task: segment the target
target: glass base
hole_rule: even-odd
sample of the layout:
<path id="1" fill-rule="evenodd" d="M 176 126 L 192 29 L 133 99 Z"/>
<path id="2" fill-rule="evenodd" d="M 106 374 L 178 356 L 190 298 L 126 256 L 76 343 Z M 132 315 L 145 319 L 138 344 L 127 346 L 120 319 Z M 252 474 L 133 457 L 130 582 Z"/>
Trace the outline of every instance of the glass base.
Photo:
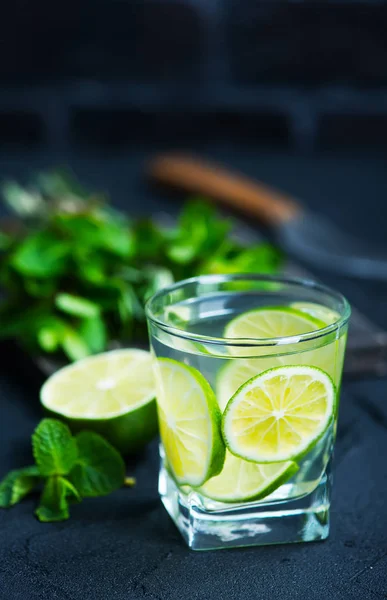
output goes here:
<path id="1" fill-rule="evenodd" d="M 327 539 L 329 532 L 330 485 L 329 469 L 313 491 L 295 499 L 272 502 L 248 503 L 244 505 L 222 505 L 221 509 L 209 510 L 203 504 L 199 495 L 194 492 L 184 494 L 177 486 L 164 467 L 161 466 L 159 478 L 159 492 L 164 506 L 183 536 L 188 546 L 194 550 L 205 550 L 313 541 Z"/>

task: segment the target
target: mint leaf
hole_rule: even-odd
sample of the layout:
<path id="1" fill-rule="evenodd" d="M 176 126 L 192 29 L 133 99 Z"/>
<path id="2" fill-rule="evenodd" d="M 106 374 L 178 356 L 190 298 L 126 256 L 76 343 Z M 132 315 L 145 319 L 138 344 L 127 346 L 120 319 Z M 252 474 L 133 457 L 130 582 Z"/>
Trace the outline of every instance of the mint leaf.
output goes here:
<path id="1" fill-rule="evenodd" d="M 207 255 L 211 256 L 213 253 L 224 240 L 229 232 L 231 227 L 230 222 L 219 217 L 213 207 L 201 199 L 193 199 L 186 203 L 180 215 L 178 225 L 166 250 L 168 256 L 170 260 L 178 264 L 189 266 L 192 262 L 202 257 Z"/>
<path id="2" fill-rule="evenodd" d="M 58 293 L 55 298 L 55 304 L 58 309 L 68 314 L 83 318 L 90 318 L 97 317 L 100 312 L 99 306 L 93 302 L 85 298 L 66 293 Z"/>
<path id="3" fill-rule="evenodd" d="M 37 340 L 40 346 L 44 351 L 49 353 L 54 352 L 58 349 L 59 344 L 58 333 L 55 329 L 49 326 L 43 326 L 38 330 L 37 335 Z"/>
<path id="4" fill-rule="evenodd" d="M 61 344 L 66 331 L 66 324 L 62 319 L 49 315 L 36 321 L 36 335 L 39 346 L 46 352 L 55 352 Z"/>
<path id="5" fill-rule="evenodd" d="M 67 242 L 60 240 L 55 234 L 48 231 L 42 231 L 31 235 L 21 242 L 14 254 L 11 260 L 11 265 L 21 274 L 28 277 L 47 278 L 60 274 L 65 270 L 70 248 Z"/>
<path id="6" fill-rule="evenodd" d="M 61 343 L 63 350 L 66 355 L 71 361 L 75 361 L 85 357 L 90 354 L 89 348 L 84 340 L 78 332 L 70 326 L 66 326 L 65 331 L 62 338 Z"/>
<path id="7" fill-rule="evenodd" d="M 79 332 L 84 341 L 87 345 L 91 352 L 95 353 L 102 352 L 106 347 L 107 340 L 107 336 L 106 325 L 101 317 L 93 317 L 95 318 L 86 319 L 81 323 Z"/>
<path id="8" fill-rule="evenodd" d="M 7 508 L 17 503 L 27 495 L 39 484 L 41 477 L 39 470 L 36 466 L 31 466 L 20 469 L 11 471 L 0 483 L 0 508 Z"/>
<path id="9" fill-rule="evenodd" d="M 105 249 L 122 258 L 128 258 L 133 253 L 134 245 L 134 239 L 133 234 L 123 219 L 122 222 L 118 221 L 105 222 L 100 232 L 100 240 Z"/>
<path id="10" fill-rule="evenodd" d="M 39 505 L 35 512 L 36 515 L 40 521 L 45 522 L 63 521 L 69 518 L 69 502 L 80 500 L 79 494 L 71 483 L 61 476 L 52 476 L 47 479 L 40 501 Z"/>
<path id="11" fill-rule="evenodd" d="M 32 436 L 32 443 L 34 458 L 42 476 L 61 475 L 65 475 L 69 473 L 74 466 L 77 459 L 77 446 L 75 440 L 72 436 L 70 430 L 66 424 L 54 419 L 43 419 L 34 432 Z"/>
<path id="12" fill-rule="evenodd" d="M 70 478 L 76 488 L 83 497 L 91 497 L 104 495 L 108 494 L 122 486 L 125 478 L 125 465 L 121 456 L 115 448 L 99 435 L 92 432 L 85 431 L 80 433 L 76 436 L 76 440 L 78 448 L 78 457 L 77 462 L 70 474 Z"/>
<path id="13" fill-rule="evenodd" d="M 82 498 L 78 491 L 72 483 L 66 478 L 61 478 L 63 486 L 65 487 L 66 491 L 66 498 L 68 499 L 69 503 L 77 503 L 82 501 Z"/>

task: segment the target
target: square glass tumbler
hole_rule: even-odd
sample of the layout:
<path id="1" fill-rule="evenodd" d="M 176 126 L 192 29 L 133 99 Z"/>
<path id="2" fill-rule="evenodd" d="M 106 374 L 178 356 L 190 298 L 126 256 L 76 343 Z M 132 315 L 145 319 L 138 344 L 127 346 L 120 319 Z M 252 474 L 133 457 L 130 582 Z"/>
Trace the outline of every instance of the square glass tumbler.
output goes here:
<path id="1" fill-rule="evenodd" d="M 338 404 L 350 308 L 344 296 L 314 282 L 298 279 L 250 275 L 209 275 L 185 280 L 159 292 L 149 300 L 146 308 L 156 381 L 160 436 L 160 458 L 159 491 L 163 504 L 190 547 L 196 550 L 321 540 L 328 536 L 332 476 L 331 463 L 337 424 Z"/>

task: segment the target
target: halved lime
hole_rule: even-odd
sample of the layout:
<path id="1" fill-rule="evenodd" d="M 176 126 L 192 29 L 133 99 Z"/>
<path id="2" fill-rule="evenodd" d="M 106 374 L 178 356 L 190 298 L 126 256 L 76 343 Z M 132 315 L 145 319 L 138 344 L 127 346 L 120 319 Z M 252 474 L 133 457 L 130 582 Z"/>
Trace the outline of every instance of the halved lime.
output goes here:
<path id="1" fill-rule="evenodd" d="M 334 415 L 336 398 L 335 387 L 329 375 L 318 368 L 300 365 L 273 368 L 251 379 L 239 388 L 227 405 L 223 417 L 223 434 L 226 445 L 233 454 L 247 460 L 263 463 L 280 462 L 298 459 L 310 450 L 327 429 Z"/>
<path id="2" fill-rule="evenodd" d="M 295 302 L 290 305 L 292 308 L 307 314 L 316 319 L 322 321 L 325 325 L 329 325 L 333 323 L 339 319 L 339 314 L 335 311 L 325 306 L 321 305 L 317 303 L 307 302 Z"/>
<path id="3" fill-rule="evenodd" d="M 152 367 L 152 359 L 149 352 L 136 349 L 124 349 L 104 353 L 85 358 L 58 371 L 48 379 L 41 389 L 40 397 L 43 407 L 55 417 L 67 422 L 73 431 L 88 429 L 100 433 L 123 453 L 137 452 L 157 434 L 157 413 L 155 399 L 155 385 Z"/>
<path id="4" fill-rule="evenodd" d="M 306 313 L 287 306 L 270 306 L 256 309 L 242 313 L 230 321 L 225 328 L 224 333 L 224 338 L 243 338 L 248 339 L 279 338 L 299 335 L 316 330 L 325 326 L 325 323 Z"/>
<path id="5" fill-rule="evenodd" d="M 192 486 L 200 486 L 209 478 L 219 473 L 224 465 L 225 449 L 221 433 L 221 416 L 214 393 L 205 378 L 195 369 L 175 360 L 160 358 L 155 363 L 155 371 L 160 432 L 161 437 L 169 467 L 174 477 L 179 484 L 188 484 Z"/>
<path id="6" fill-rule="evenodd" d="M 227 451 L 224 466 L 220 474 L 208 480 L 199 490 L 203 495 L 214 500 L 227 503 L 258 500 L 267 496 L 273 492 L 290 478 L 298 471 L 298 467 L 296 463 L 290 461 L 282 463 L 264 464 L 258 464 L 243 460 L 235 456 Z"/>

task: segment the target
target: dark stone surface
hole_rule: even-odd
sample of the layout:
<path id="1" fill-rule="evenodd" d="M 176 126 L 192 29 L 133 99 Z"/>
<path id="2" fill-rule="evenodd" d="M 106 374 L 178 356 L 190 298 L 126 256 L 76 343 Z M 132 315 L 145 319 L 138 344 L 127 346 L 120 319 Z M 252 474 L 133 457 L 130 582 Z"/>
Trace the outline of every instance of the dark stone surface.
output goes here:
<path id="1" fill-rule="evenodd" d="M 32 516 L 36 498 L 28 499 L 12 509 L 0 512 L 0 600 L 127 600 L 179 600 L 184 597 L 194 600 L 275 600 L 294 599 L 381 600 L 387 597 L 387 513 L 385 505 L 387 490 L 387 425 L 386 380 L 344 381 L 337 446 L 331 534 L 327 542 L 198 553 L 189 551 L 158 500 L 156 487 L 157 445 L 152 444 L 144 455 L 127 467 L 129 472 L 136 475 L 138 482 L 136 489 L 123 489 L 106 498 L 88 500 L 73 508 L 70 521 L 58 524 L 41 524 Z M 356 234 L 385 243 L 387 175 L 384 156 L 368 155 L 355 156 L 327 155 L 304 157 L 207 144 L 208 154 L 291 192 Z M 27 171 L 68 161 L 86 184 L 110 190 L 117 204 L 137 213 L 167 209 L 175 213 L 179 205 L 160 192 L 148 189 L 139 175 L 148 152 L 117 154 L 107 151 L 103 155 L 27 154 L 0 154 L 0 177 L 26 177 Z M 8 347 L 3 347 L 0 368 L 0 474 L 30 461 L 29 435 L 40 417 L 38 394 L 41 378 L 34 368 Z M 340 288 L 354 302 L 387 327 L 386 304 L 387 286 L 341 280 L 326 276 L 324 280 Z"/>

